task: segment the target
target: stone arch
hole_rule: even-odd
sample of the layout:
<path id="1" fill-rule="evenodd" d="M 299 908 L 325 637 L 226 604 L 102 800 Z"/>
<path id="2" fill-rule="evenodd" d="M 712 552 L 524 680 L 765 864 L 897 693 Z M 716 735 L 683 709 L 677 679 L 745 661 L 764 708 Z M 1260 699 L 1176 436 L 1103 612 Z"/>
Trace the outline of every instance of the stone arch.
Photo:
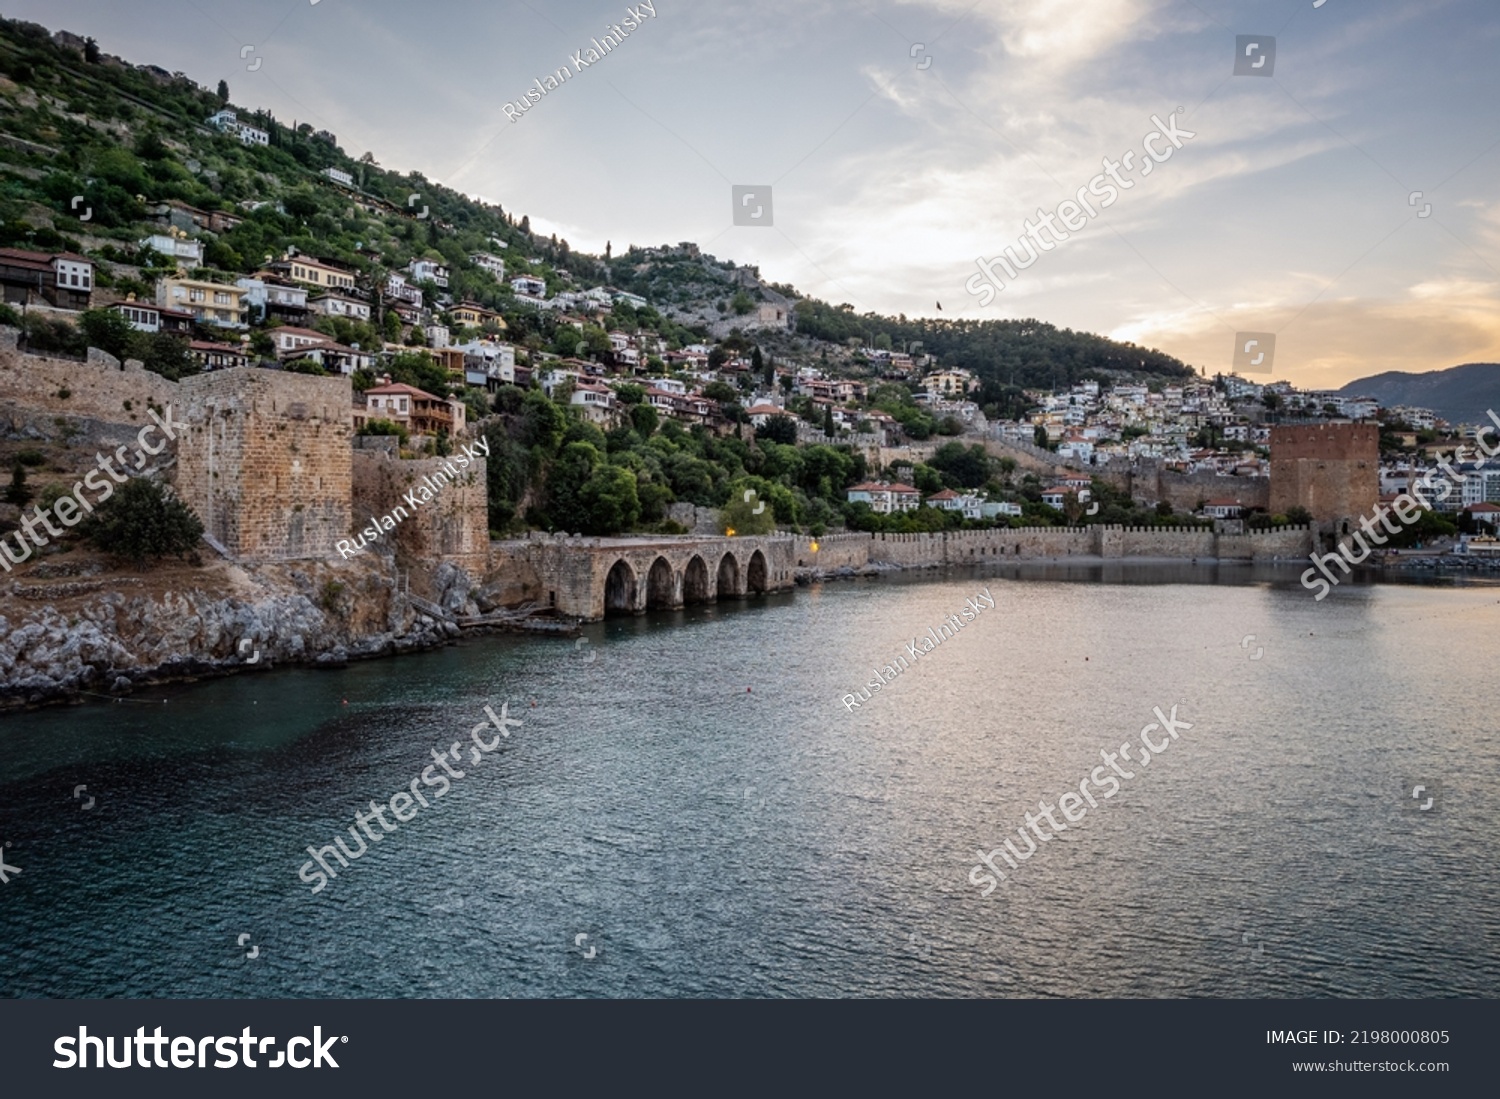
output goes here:
<path id="1" fill-rule="evenodd" d="M 768 587 L 768 570 L 767 563 L 764 553 L 758 548 L 752 555 L 747 566 L 746 575 L 746 588 L 747 594 L 764 594 Z"/>
<path id="2" fill-rule="evenodd" d="M 606 615 L 616 614 L 635 613 L 637 598 L 637 581 L 635 572 L 624 559 L 618 559 L 611 568 L 606 578 L 604 597 L 604 611 Z"/>
<path id="3" fill-rule="evenodd" d="M 726 552 L 721 559 L 717 570 L 716 587 L 716 596 L 720 599 L 741 595 L 740 582 L 740 571 L 738 563 L 733 554 Z"/>
<path id="4" fill-rule="evenodd" d="M 710 602 L 714 597 L 714 593 L 710 585 L 710 579 L 707 566 L 700 554 L 693 554 L 685 567 L 683 575 L 683 603 L 688 604 Z"/>
<path id="5" fill-rule="evenodd" d="M 667 609 L 676 605 L 675 592 L 675 577 L 671 566 L 665 557 L 658 556 L 650 567 L 647 580 L 646 609 Z"/>

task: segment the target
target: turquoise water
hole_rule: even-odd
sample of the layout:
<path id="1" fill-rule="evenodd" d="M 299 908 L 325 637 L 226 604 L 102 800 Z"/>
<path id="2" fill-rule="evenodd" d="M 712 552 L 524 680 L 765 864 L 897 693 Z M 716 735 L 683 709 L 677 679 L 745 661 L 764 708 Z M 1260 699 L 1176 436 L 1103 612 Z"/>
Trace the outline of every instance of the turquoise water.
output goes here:
<path id="1" fill-rule="evenodd" d="M 8 996 L 1500 996 L 1500 887 L 1494 865 L 1500 755 L 1489 688 L 1500 644 L 1500 590 L 1486 584 L 1342 586 L 1320 604 L 1287 573 L 1241 569 L 1054 565 L 833 584 L 751 602 L 593 625 L 584 641 L 502 636 L 335 671 L 275 670 L 0 719 L 0 842 L 13 874 L 0 888 L 0 994 Z M 970 868 L 1038 811 L 1171 706 L 1191 728 L 1065 833 L 1052 836 L 986 898 Z M 329 844 L 373 798 L 385 803 L 415 781 L 430 803 L 375 841 L 318 894 L 299 876 L 311 846 Z M 840 701 L 987 586 L 996 602 L 853 711 Z M 477 764 L 469 730 L 503 705 L 524 723 Z M 455 741 L 464 743 L 444 797 L 418 778 Z"/>

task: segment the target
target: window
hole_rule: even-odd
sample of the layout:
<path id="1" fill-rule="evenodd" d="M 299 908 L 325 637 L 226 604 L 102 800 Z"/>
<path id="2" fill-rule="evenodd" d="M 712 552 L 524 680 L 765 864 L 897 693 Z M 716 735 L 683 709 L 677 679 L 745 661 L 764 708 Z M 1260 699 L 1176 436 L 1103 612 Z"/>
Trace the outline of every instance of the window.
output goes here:
<path id="1" fill-rule="evenodd" d="M 218 305 L 227 305 L 231 303 L 231 296 L 226 292 L 216 291 L 214 295 L 214 302 Z"/>
<path id="2" fill-rule="evenodd" d="M 206 294 L 204 290 L 200 289 L 190 289 L 188 293 L 188 300 L 195 302 L 202 302 L 206 301 Z"/>

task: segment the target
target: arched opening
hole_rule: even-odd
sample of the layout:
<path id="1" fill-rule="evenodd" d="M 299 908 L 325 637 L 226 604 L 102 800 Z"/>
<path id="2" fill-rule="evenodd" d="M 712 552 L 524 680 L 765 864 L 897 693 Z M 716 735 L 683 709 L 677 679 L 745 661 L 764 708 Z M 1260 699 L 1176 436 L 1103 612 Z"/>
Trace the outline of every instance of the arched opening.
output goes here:
<path id="1" fill-rule="evenodd" d="M 720 562 L 717 572 L 716 596 L 720 599 L 736 597 L 739 593 L 739 567 L 736 559 L 732 554 L 726 553 Z"/>
<path id="2" fill-rule="evenodd" d="M 683 604 L 705 603 L 713 599 L 707 566 L 701 557 L 695 554 L 689 561 L 684 571 L 683 590 Z"/>
<path id="3" fill-rule="evenodd" d="M 634 572 L 624 560 L 618 560 L 612 567 L 606 579 L 605 594 L 605 615 L 635 613 L 637 581 Z"/>
<path id="4" fill-rule="evenodd" d="M 768 587 L 767 566 L 764 555 L 760 550 L 756 550 L 749 561 L 747 569 L 747 594 L 764 594 Z"/>
<path id="5" fill-rule="evenodd" d="M 674 604 L 674 576 L 670 565 L 664 557 L 658 557 L 653 563 L 648 575 L 647 590 L 647 609 L 671 608 Z"/>

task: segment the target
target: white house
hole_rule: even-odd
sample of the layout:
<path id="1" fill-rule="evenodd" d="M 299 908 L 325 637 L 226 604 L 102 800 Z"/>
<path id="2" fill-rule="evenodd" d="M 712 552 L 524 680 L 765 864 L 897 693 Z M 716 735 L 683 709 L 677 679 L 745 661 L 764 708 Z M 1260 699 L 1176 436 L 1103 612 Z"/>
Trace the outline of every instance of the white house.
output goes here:
<path id="1" fill-rule="evenodd" d="M 422 259 L 411 261 L 407 269 L 413 282 L 420 283 L 424 281 L 432 281 L 438 288 L 446 290 L 449 285 L 449 269 L 443 264 L 437 261 Z"/>
<path id="2" fill-rule="evenodd" d="M 540 298 L 544 296 L 546 291 L 546 285 L 543 280 L 528 276 L 520 276 L 512 279 L 510 284 L 515 294 L 535 298 Z"/>
<path id="3" fill-rule="evenodd" d="M 245 277 L 236 280 L 236 285 L 245 291 L 244 304 L 262 318 L 272 312 L 301 313 L 307 312 L 309 290 L 304 286 L 270 277 L 262 278 Z"/>
<path id="4" fill-rule="evenodd" d="M 392 273 L 388 278 L 385 291 L 387 297 L 416 306 L 421 306 L 423 302 L 423 296 L 420 288 L 412 285 L 402 273 Z"/>
<path id="5" fill-rule="evenodd" d="M 1003 501 L 999 502 L 983 502 L 980 508 L 981 518 L 993 518 L 997 516 L 1020 517 L 1023 512 L 1022 506 L 1017 503 Z"/>
<path id="6" fill-rule="evenodd" d="M 576 371 L 559 368 L 554 368 L 541 375 L 540 385 L 546 395 L 550 398 L 556 389 L 570 381 L 576 385 L 583 380 L 583 376 Z"/>
<path id="7" fill-rule="evenodd" d="M 152 334 L 161 331 L 161 308 L 144 302 L 129 301 L 112 304 L 109 308 L 123 316 L 135 330 Z"/>
<path id="8" fill-rule="evenodd" d="M 204 259 L 204 247 L 200 241 L 168 234 L 154 234 L 141 240 L 138 245 L 143 249 L 149 248 L 165 258 L 190 267 L 202 266 Z"/>
<path id="9" fill-rule="evenodd" d="M 753 426 L 758 427 L 762 426 L 773 416 L 786 414 L 785 409 L 769 403 L 756 403 L 746 410 Z"/>
<path id="10" fill-rule="evenodd" d="M 330 167 L 324 169 L 321 174 L 334 182 L 351 188 L 354 184 L 354 177 L 349 173 L 341 169 Z"/>
<path id="11" fill-rule="evenodd" d="M 485 252 L 477 252 L 470 255 L 471 261 L 482 270 L 487 271 L 498 281 L 503 282 L 505 277 L 505 262 L 501 257 Z"/>
<path id="12" fill-rule="evenodd" d="M 221 110 L 206 120 L 207 124 L 225 134 L 238 137 L 244 145 L 269 145 L 269 133 L 239 121 L 235 110 L 226 108 Z"/>
<path id="13" fill-rule="evenodd" d="M 1219 519 L 1239 519 L 1243 510 L 1242 506 L 1237 500 L 1230 498 L 1217 498 L 1206 501 L 1201 514 L 1208 518 Z"/>
<path id="14" fill-rule="evenodd" d="M 916 509 L 920 504 L 920 491 L 903 483 L 865 482 L 851 487 L 847 490 L 846 497 L 849 502 L 863 502 L 868 504 L 874 512 L 885 514 Z"/>
<path id="15" fill-rule="evenodd" d="M 457 349 L 463 352 L 465 357 L 465 381 L 471 385 L 486 385 L 490 382 L 516 384 L 516 368 L 515 347 L 507 343 L 485 340 L 475 340 L 465 344 L 457 345 Z"/>
<path id="16" fill-rule="evenodd" d="M 585 417 L 596 424 L 612 421 L 616 395 L 606 386 L 592 381 L 579 381 L 575 386 L 569 404 L 582 408 Z"/>
<path id="17" fill-rule="evenodd" d="M 334 317 L 343 317 L 353 321 L 368 322 L 371 316 L 371 306 L 366 302 L 340 294 L 325 294 L 309 299 L 308 308 L 319 315 Z"/>
<path id="18" fill-rule="evenodd" d="M 292 326 L 280 326 L 268 330 L 279 357 L 310 347 L 335 343 L 333 339 L 321 332 Z"/>

